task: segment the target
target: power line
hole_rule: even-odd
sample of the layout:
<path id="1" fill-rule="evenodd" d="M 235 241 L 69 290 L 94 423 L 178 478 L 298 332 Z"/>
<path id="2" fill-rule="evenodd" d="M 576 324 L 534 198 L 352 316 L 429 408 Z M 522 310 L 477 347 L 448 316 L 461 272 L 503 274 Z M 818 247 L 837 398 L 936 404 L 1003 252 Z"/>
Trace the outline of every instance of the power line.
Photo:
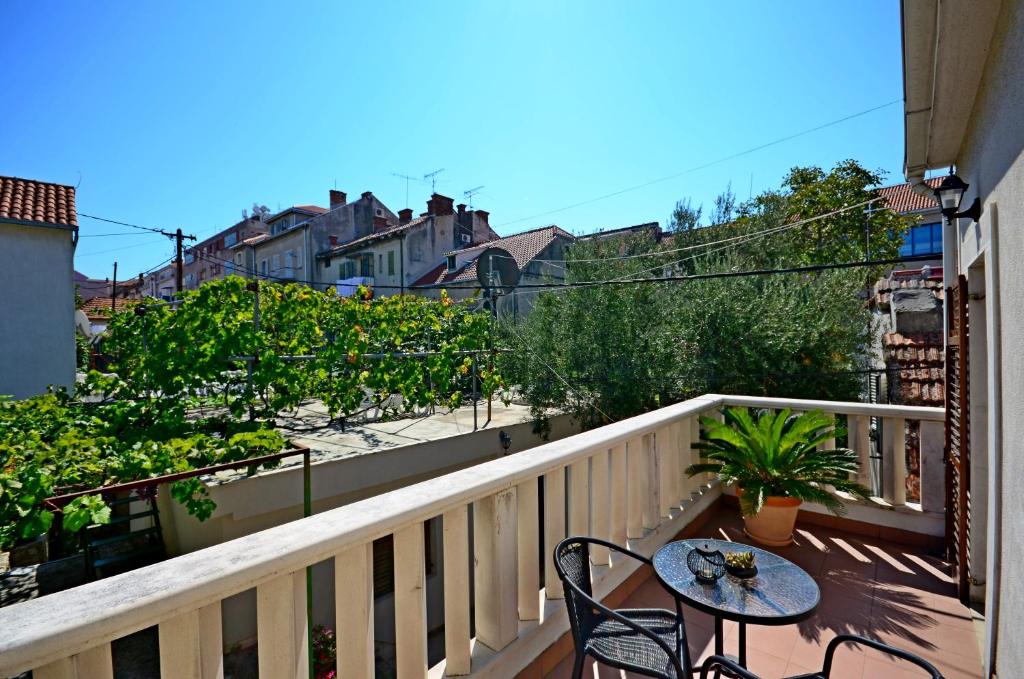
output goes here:
<path id="1" fill-rule="evenodd" d="M 499 224 L 496 228 L 531 220 L 579 207 L 661 183 L 774 146 L 871 113 L 904 101 L 901 98 L 849 115 L 828 122 L 739 152 L 656 179 L 575 203 L 566 206 Z"/>
<path id="2" fill-rule="evenodd" d="M 148 227 L 107 218 L 95 216 L 80 212 L 76 212 L 78 216 L 99 221 L 137 229 L 145 231 L 149 231 L 157 234 L 166 235 L 164 231 L 158 228 Z"/>

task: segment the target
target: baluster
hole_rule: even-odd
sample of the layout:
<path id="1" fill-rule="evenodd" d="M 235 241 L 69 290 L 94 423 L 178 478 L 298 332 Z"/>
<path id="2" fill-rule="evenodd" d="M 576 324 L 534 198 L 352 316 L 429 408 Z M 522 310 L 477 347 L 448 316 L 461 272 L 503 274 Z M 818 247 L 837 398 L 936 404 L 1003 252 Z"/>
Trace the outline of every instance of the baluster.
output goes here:
<path id="1" fill-rule="evenodd" d="M 666 518 L 671 517 L 671 511 L 678 506 L 675 484 L 677 456 L 672 454 L 671 443 L 671 425 L 662 428 L 654 434 L 654 441 L 658 464 L 658 477 L 661 517 Z"/>
<path id="2" fill-rule="evenodd" d="M 394 533 L 394 593 L 396 652 L 396 675 L 398 679 L 423 679 L 427 673 L 427 633 L 425 583 L 424 522 L 418 521 Z"/>
<path id="3" fill-rule="evenodd" d="M 477 641 L 498 652 L 517 638 L 518 631 L 518 599 L 516 553 L 516 509 L 517 505 L 515 489 L 510 488 L 475 502 L 473 527 L 475 563 L 475 616 Z"/>
<path id="4" fill-rule="evenodd" d="M 539 545 L 539 503 L 537 479 L 532 479 L 517 485 L 517 501 L 518 599 L 519 619 L 524 620 L 537 620 L 540 616 L 539 596 L 540 584 L 539 566 L 540 562 Z"/>
<path id="5" fill-rule="evenodd" d="M 871 483 L 871 452 L 870 429 L 870 417 L 863 415 L 849 415 L 850 446 L 858 453 L 859 467 L 856 480 L 863 485 L 870 487 Z"/>
<path id="6" fill-rule="evenodd" d="M 32 674 L 35 679 L 113 679 L 112 661 L 110 644 L 107 643 L 84 651 L 76 655 L 51 662 L 44 666 L 34 669 Z"/>
<path id="7" fill-rule="evenodd" d="M 199 610 L 194 610 L 162 622 L 158 625 L 160 676 L 172 676 L 184 679 L 199 679 L 201 670 L 200 629 Z"/>
<path id="8" fill-rule="evenodd" d="M 628 466 L 627 482 L 628 494 L 627 523 L 627 538 L 639 538 L 644 536 L 643 523 L 643 517 L 646 498 L 647 478 L 648 469 L 643 454 L 643 442 L 640 437 L 629 441 L 626 449 Z"/>
<path id="9" fill-rule="evenodd" d="M 569 534 L 576 536 L 590 536 L 589 518 L 589 459 L 584 459 L 570 464 L 569 471 Z"/>
<path id="10" fill-rule="evenodd" d="M 274 679 L 290 677 L 306 677 L 308 673 L 308 662 L 305 569 L 297 572 L 280 576 L 270 581 L 257 586 L 257 620 L 259 676 L 263 679 Z"/>
<path id="11" fill-rule="evenodd" d="M 676 421 L 670 427 L 670 453 L 674 459 L 673 463 L 675 468 L 674 483 L 674 491 L 675 505 L 681 508 L 683 500 L 687 498 L 685 476 L 684 471 L 686 467 L 683 455 L 683 425 L 682 421 Z"/>
<path id="12" fill-rule="evenodd" d="M 945 502 L 944 423 L 940 421 L 933 421 L 921 420 L 919 424 L 920 476 L 920 500 L 922 510 L 940 513 L 944 512 Z"/>
<path id="13" fill-rule="evenodd" d="M 700 441 L 701 424 L 699 419 L 700 415 L 694 415 L 690 420 L 690 456 L 693 465 L 701 462 L 700 450 L 692 444 Z M 697 474 L 691 480 L 691 491 L 699 494 L 703 492 L 704 481 L 708 474 Z"/>
<path id="14" fill-rule="evenodd" d="M 651 530 L 657 527 L 660 523 L 659 478 L 658 459 L 655 448 L 655 438 L 653 434 L 647 434 L 642 437 L 643 464 L 646 470 L 644 490 L 642 497 L 644 501 L 643 510 L 643 528 Z"/>
<path id="15" fill-rule="evenodd" d="M 597 538 L 607 540 L 611 540 L 609 514 L 609 451 L 605 450 L 598 453 L 591 458 L 591 485 L 590 489 L 591 523 L 591 535 Z M 592 562 L 596 565 L 609 565 L 609 549 L 601 545 L 592 545 L 590 554 Z"/>
<path id="16" fill-rule="evenodd" d="M 445 669 L 446 676 L 464 675 L 470 673 L 470 618 L 469 593 L 470 589 L 468 507 L 463 505 L 443 514 L 444 607 L 446 664 Z"/>
<path id="17" fill-rule="evenodd" d="M 545 546 L 544 552 L 545 576 L 545 594 L 548 599 L 559 599 L 564 598 L 562 584 L 554 567 L 553 556 L 555 547 L 565 536 L 565 468 L 560 468 L 545 474 L 544 499 L 544 524 Z"/>
<path id="18" fill-rule="evenodd" d="M 628 477 L 627 454 L 625 444 L 619 444 L 612 448 L 610 456 L 609 481 L 610 487 L 610 532 L 609 541 L 615 544 L 625 546 L 627 537 L 627 509 Z"/>
<path id="19" fill-rule="evenodd" d="M 890 461 L 892 494 L 892 505 L 901 506 L 906 504 L 906 427 L 905 418 L 891 418 L 887 423 L 890 427 L 891 445 L 890 443 L 891 453 Z"/>
<path id="20" fill-rule="evenodd" d="M 372 543 L 366 543 L 346 549 L 334 558 L 335 599 L 336 661 L 339 672 L 352 679 L 371 679 L 374 675 L 374 623 L 373 594 L 373 566 Z"/>

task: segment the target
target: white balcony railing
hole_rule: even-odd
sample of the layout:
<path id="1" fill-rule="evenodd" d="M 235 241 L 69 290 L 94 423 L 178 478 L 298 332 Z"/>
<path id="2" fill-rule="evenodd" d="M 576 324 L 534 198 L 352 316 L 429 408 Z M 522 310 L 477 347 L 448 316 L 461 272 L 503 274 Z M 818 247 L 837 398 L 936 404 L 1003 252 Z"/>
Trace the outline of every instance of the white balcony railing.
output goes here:
<path id="1" fill-rule="evenodd" d="M 338 663 L 346 677 L 360 679 L 374 676 L 372 540 L 393 535 L 397 676 L 402 679 L 462 675 L 512 677 L 569 629 L 550 553 L 565 534 L 592 534 L 649 554 L 668 541 L 720 495 L 719 487 L 708 478 L 689 479 L 682 470 L 697 458 L 690 444 L 698 435 L 697 417 L 729 404 L 825 410 L 850 417 L 854 448 L 866 443 L 866 417 L 875 416 L 894 421 L 893 431 L 902 431 L 901 420 L 940 421 L 942 410 L 709 395 L 668 407 L 140 569 L 4 609 L 0 615 L 0 677 L 33 669 L 36 679 L 79 677 L 112 678 L 111 641 L 154 625 L 158 626 L 160 671 L 163 677 L 223 677 L 221 601 L 239 592 L 256 588 L 259 674 L 265 678 L 306 676 L 306 566 L 334 559 Z M 425 582 L 424 521 L 443 516 L 445 660 L 428 669 Z M 595 594 L 605 597 L 633 573 L 636 565 L 594 550 Z M 899 504 L 902 463 L 890 464 L 894 493 L 888 505 Z M 473 504 L 473 540 L 469 539 L 468 505 Z M 894 434 L 890 452 L 898 459 L 901 443 Z M 471 591 L 476 635 L 470 639 Z M 542 483 L 544 522 L 539 521 Z"/>

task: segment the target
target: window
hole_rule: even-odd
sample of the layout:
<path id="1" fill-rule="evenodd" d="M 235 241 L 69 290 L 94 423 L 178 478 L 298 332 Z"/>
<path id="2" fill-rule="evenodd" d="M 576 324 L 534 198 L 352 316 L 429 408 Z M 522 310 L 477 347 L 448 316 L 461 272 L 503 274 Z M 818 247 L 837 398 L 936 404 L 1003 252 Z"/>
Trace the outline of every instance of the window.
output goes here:
<path id="1" fill-rule="evenodd" d="M 395 275 L 395 250 L 388 251 L 388 275 L 391 276 Z"/>
<path id="2" fill-rule="evenodd" d="M 225 237 L 223 242 L 225 247 L 231 247 L 236 244 L 238 240 L 238 236 L 236 232 L 232 232 Z"/>
<path id="3" fill-rule="evenodd" d="M 447 269 L 449 272 L 453 272 L 457 269 L 457 264 L 456 255 L 448 255 L 447 260 Z"/>
<path id="4" fill-rule="evenodd" d="M 347 260 L 339 265 L 339 278 L 344 279 L 350 279 L 356 277 L 356 262 L 353 260 Z"/>
<path id="5" fill-rule="evenodd" d="M 374 262 L 372 254 L 364 254 L 360 256 L 360 276 L 369 278 L 374 276 Z"/>
<path id="6" fill-rule="evenodd" d="M 280 268 L 280 254 L 273 254 L 271 260 L 271 269 L 272 273 L 276 274 Z"/>
<path id="7" fill-rule="evenodd" d="M 290 269 L 295 266 L 294 261 L 294 250 L 288 250 L 285 254 L 285 267 Z"/>
<path id="8" fill-rule="evenodd" d="M 941 223 L 929 223 L 913 227 L 905 238 L 904 244 L 900 247 L 899 255 L 904 256 L 936 254 L 942 254 L 942 228 Z"/>
<path id="9" fill-rule="evenodd" d="M 260 273 L 265 276 L 267 273 L 267 261 L 268 260 L 264 259 L 260 261 Z"/>
<path id="10" fill-rule="evenodd" d="M 378 254 L 377 268 L 378 272 L 379 270 L 382 274 L 384 270 L 383 258 L 383 254 Z"/>

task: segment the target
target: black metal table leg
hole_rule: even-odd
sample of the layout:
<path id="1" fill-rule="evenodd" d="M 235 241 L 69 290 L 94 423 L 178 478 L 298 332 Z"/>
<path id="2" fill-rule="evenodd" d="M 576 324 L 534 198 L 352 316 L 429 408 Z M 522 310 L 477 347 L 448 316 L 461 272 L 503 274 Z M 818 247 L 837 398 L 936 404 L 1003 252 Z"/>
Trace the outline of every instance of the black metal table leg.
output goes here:
<path id="1" fill-rule="evenodd" d="M 740 666 L 747 668 L 746 649 L 746 623 L 741 621 L 739 625 L 738 656 L 738 661 Z"/>
<path id="2" fill-rule="evenodd" d="M 715 655 L 724 655 L 724 645 L 723 622 L 721 617 L 715 616 Z"/>

